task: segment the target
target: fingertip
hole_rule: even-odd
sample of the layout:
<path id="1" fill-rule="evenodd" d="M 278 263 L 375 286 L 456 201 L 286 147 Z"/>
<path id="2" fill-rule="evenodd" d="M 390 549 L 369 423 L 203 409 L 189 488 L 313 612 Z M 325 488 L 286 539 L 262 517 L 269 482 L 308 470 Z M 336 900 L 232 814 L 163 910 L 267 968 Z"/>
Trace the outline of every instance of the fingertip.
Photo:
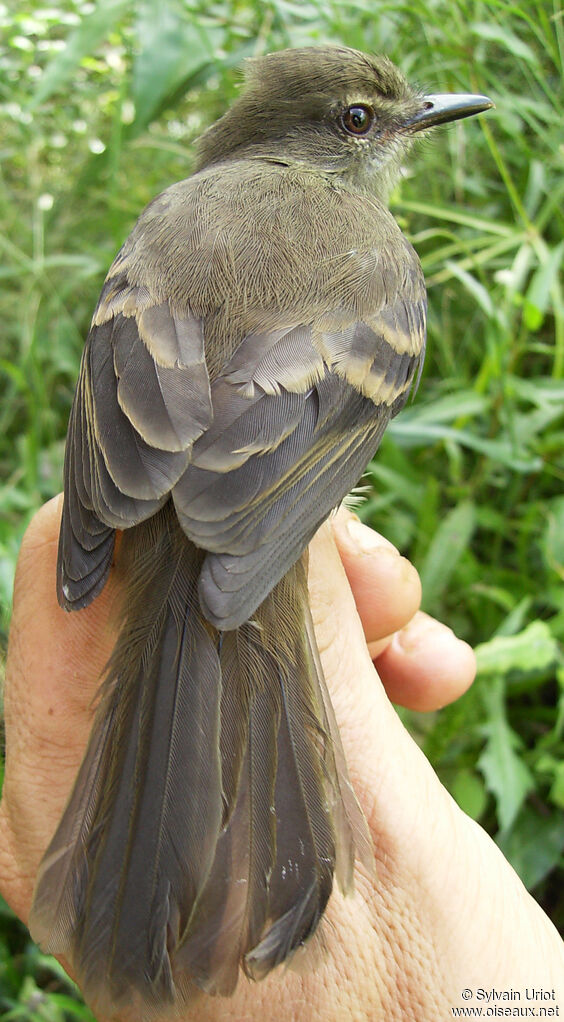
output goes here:
<path id="1" fill-rule="evenodd" d="M 333 532 L 345 571 L 352 590 L 367 642 L 373 643 L 402 628 L 415 614 L 421 602 L 421 582 L 417 571 L 410 561 L 402 556 L 394 545 L 374 530 L 360 522 L 357 517 L 344 508 L 331 521 Z"/>
<path id="2" fill-rule="evenodd" d="M 309 547 L 309 565 L 308 580 L 312 618 L 315 628 L 317 646 L 323 662 L 324 671 L 338 715 L 343 721 L 347 715 L 363 728 L 369 715 L 366 708 L 376 700 L 381 707 L 390 708 L 389 701 L 382 690 L 375 695 L 375 683 L 377 679 L 362 629 L 362 625 L 334 538 L 333 530 L 326 523 L 318 532 Z M 380 719 L 386 710 L 381 708 Z"/>
<path id="3" fill-rule="evenodd" d="M 60 494 L 50 500 L 34 513 L 24 532 L 17 562 L 14 583 L 14 613 L 22 592 L 36 592 L 43 591 L 47 581 L 55 578 L 58 542 L 63 495 Z M 54 598 L 54 581 L 51 593 L 49 589 L 48 606 Z"/>
<path id="4" fill-rule="evenodd" d="M 387 647 L 376 659 L 376 667 L 391 701 L 410 709 L 425 712 L 436 710 L 454 701 L 466 692 L 474 680 L 476 673 L 476 660 L 474 652 L 469 645 L 454 634 L 451 629 L 421 611 L 407 626 L 395 634 Z"/>
<path id="5" fill-rule="evenodd" d="M 26 529 L 22 540 L 21 553 L 25 556 L 28 551 L 34 551 L 47 544 L 58 542 L 58 538 L 63 501 L 63 494 L 60 493 L 48 501 L 34 513 Z"/>
<path id="6" fill-rule="evenodd" d="M 356 515 L 345 508 L 340 508 L 336 515 L 330 519 L 338 546 L 352 556 L 371 555 L 384 549 L 400 557 L 399 551 L 388 539 L 369 526 L 365 525 Z"/>

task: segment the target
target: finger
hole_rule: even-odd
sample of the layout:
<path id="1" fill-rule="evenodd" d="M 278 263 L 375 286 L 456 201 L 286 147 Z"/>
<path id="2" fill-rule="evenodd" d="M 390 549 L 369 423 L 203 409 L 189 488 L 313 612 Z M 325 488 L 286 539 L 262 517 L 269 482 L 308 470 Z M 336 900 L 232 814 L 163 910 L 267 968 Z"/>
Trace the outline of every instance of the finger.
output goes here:
<path id="1" fill-rule="evenodd" d="M 18 562 L 14 591 L 14 603 L 6 668 L 5 703 L 7 765 L 3 792 L 4 810 L 10 817 L 13 831 L 32 874 L 66 800 L 83 754 L 92 722 L 93 700 L 112 647 L 111 611 L 115 600 L 115 586 L 111 583 L 93 604 L 78 614 L 68 614 L 57 603 L 55 584 L 58 538 L 62 501 L 59 496 L 46 504 L 34 517 L 25 534 Z"/>
<path id="2" fill-rule="evenodd" d="M 309 545 L 309 570 L 308 579 L 310 602 L 316 637 L 324 672 L 343 737 L 349 747 L 355 750 L 353 758 L 362 760 L 361 771 L 366 767 L 366 758 L 372 758 L 375 747 L 380 747 L 383 740 L 389 741 L 394 730 L 402 725 L 385 693 L 370 657 L 361 621 L 338 548 L 335 544 L 333 522 L 323 525 Z"/>
<path id="3" fill-rule="evenodd" d="M 395 634 L 387 646 L 375 659 L 375 665 L 389 697 L 392 701 L 410 709 L 425 712 L 438 709 L 458 699 L 472 684 L 476 673 L 476 659 L 472 648 L 465 642 L 457 638 L 450 628 L 419 610 L 410 623 Z"/>
<path id="4" fill-rule="evenodd" d="M 63 497 L 59 495 L 41 508 L 33 518 L 24 536 L 18 561 L 14 590 L 14 600 L 9 655 L 24 660 L 26 683 L 22 696 L 29 704 L 30 709 L 50 717 L 57 704 L 62 702 L 66 712 L 81 714 L 90 705 L 100 676 L 112 647 L 111 622 L 116 593 L 113 580 L 90 606 L 79 613 L 70 613 L 60 608 L 56 596 L 56 574 L 59 531 Z"/>
<path id="5" fill-rule="evenodd" d="M 468 644 L 457 638 L 449 628 L 425 614 L 417 612 L 421 596 L 421 583 L 416 569 L 389 541 L 362 523 L 348 510 L 341 508 L 331 521 L 333 532 L 362 623 L 371 657 L 375 662 L 381 679 L 391 700 L 410 709 L 422 711 L 435 710 L 460 697 L 472 683 L 476 669 L 475 656 Z"/>
<path id="6" fill-rule="evenodd" d="M 383 856 L 407 854 L 416 827 L 424 827 L 423 817 L 435 799 L 442 801 L 446 796 L 429 764 L 401 722 L 388 697 L 371 660 L 360 619 L 334 537 L 332 522 L 319 530 L 309 547 L 309 579 L 311 607 L 317 642 L 327 683 L 332 699 L 352 782 Z"/>
<path id="7" fill-rule="evenodd" d="M 334 536 L 363 627 L 366 640 L 369 645 L 385 638 L 387 643 L 391 634 L 404 627 L 417 611 L 421 600 L 421 583 L 416 569 L 388 540 L 360 522 L 357 517 L 343 507 L 330 521 Z M 375 655 L 380 650 L 374 647 L 371 652 Z"/>

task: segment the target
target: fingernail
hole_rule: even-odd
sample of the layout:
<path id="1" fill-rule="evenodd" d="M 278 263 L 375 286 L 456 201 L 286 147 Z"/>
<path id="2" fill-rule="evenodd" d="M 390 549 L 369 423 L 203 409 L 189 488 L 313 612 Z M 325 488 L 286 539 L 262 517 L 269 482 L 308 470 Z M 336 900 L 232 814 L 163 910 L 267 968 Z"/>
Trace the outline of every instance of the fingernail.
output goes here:
<path id="1" fill-rule="evenodd" d="M 375 552 L 384 550 L 393 552 L 399 556 L 399 552 L 395 546 L 384 537 L 372 529 L 355 519 L 352 519 L 347 522 L 347 530 L 350 538 L 355 547 L 362 553 L 367 554 L 374 554 Z"/>

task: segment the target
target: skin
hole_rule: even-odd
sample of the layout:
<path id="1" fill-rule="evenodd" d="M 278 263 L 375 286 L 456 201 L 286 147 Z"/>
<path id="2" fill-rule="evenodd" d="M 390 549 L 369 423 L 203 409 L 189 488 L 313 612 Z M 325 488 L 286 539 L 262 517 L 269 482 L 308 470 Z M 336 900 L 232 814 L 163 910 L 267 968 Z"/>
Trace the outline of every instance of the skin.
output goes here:
<path id="1" fill-rule="evenodd" d="M 472 682 L 476 667 L 472 650 L 443 625 L 418 611 L 421 590 L 417 571 L 386 540 L 360 524 L 349 512 L 342 510 L 321 529 L 310 548 L 310 592 L 317 639 L 351 775 L 374 841 L 375 867 L 372 873 L 359 866 L 354 897 L 343 898 L 337 889 L 330 900 L 321 946 L 318 940 L 310 954 L 313 969 L 298 957 L 295 968 L 279 968 L 258 986 L 242 978 L 234 997 L 227 1001 L 203 996 L 183 1018 L 208 1022 L 252 1022 L 254 1018 L 288 1022 L 306 1017 L 313 1022 L 413 1019 L 422 1022 L 450 1017 L 463 989 L 524 990 L 525 986 L 555 991 L 549 1005 L 564 1001 L 564 946 L 557 933 L 487 834 L 459 810 L 398 718 L 389 699 L 418 710 L 435 710 L 459 697 Z M 27 920 L 37 866 L 68 795 L 86 743 L 98 676 L 113 646 L 108 614 L 123 584 L 118 557 L 107 587 L 91 606 L 77 614 L 66 614 L 57 604 L 53 585 L 61 504 L 58 497 L 36 515 L 25 536 L 18 565 L 5 690 L 7 764 L 0 814 L 0 890 L 17 915 Z"/>

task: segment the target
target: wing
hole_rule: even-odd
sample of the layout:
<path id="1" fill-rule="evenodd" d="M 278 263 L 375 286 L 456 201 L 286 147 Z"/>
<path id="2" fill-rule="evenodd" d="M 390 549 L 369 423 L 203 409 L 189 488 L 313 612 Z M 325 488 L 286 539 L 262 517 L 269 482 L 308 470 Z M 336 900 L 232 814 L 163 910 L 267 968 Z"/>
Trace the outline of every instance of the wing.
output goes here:
<path id="1" fill-rule="evenodd" d="M 301 552 L 323 520 L 355 484 L 376 449 L 388 421 L 403 405 L 423 359 L 425 328 L 425 301 L 399 298 L 366 322 L 357 322 L 338 332 L 317 332 L 312 325 L 247 336 L 222 373 L 212 384 L 213 423 L 194 445 L 191 463 L 172 491 L 182 529 L 198 545 L 209 551 L 200 577 L 200 599 L 209 622 L 226 631 L 246 621 Z"/>
<path id="2" fill-rule="evenodd" d="M 104 586 L 112 560 L 115 530 L 130 527 L 150 517 L 164 502 L 189 463 L 193 443 L 211 421 L 210 385 L 204 359 L 202 322 L 188 313 L 177 314 L 169 302 L 155 302 L 148 290 L 131 286 L 124 274 L 107 279 L 84 350 L 79 379 L 70 418 L 65 458 L 65 497 L 59 545 L 58 586 L 59 603 L 71 610 L 87 605 Z"/>

